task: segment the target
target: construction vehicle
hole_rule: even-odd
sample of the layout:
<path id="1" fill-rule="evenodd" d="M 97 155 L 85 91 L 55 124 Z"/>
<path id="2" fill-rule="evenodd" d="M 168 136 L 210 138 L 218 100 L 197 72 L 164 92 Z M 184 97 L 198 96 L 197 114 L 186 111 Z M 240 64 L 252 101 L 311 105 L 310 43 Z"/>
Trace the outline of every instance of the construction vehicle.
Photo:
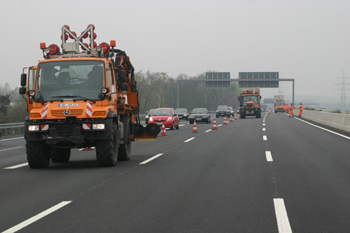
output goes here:
<path id="1" fill-rule="evenodd" d="M 26 141 L 26 150 L 28 163 L 31 168 L 44 168 L 49 166 L 50 162 L 56 163 L 69 161 L 72 148 L 88 148 L 95 147 L 98 166 L 114 166 L 118 160 L 129 160 L 131 153 L 131 143 L 136 140 L 155 140 L 160 132 L 159 126 L 155 124 L 150 124 L 144 127 L 140 124 L 139 114 L 138 93 L 134 73 L 134 68 L 125 52 L 116 48 L 115 40 L 111 40 L 110 44 L 103 42 L 97 46 L 96 40 L 95 26 L 91 24 L 78 36 L 66 24 L 62 28 L 61 32 L 62 48 L 54 44 L 48 46 L 44 43 L 39 44 L 43 52 L 44 60 L 39 61 L 36 66 L 29 67 L 28 75 L 23 71 L 21 78 L 21 86 L 18 92 L 27 100 L 29 116 L 25 120 L 24 137 Z M 89 43 L 83 43 L 83 39 L 90 39 Z M 73 42 L 66 42 L 71 38 Z"/>
<path id="2" fill-rule="evenodd" d="M 261 100 L 260 92 L 259 88 L 250 88 L 246 90 L 241 92 L 239 98 L 238 96 L 238 100 L 240 104 L 239 113 L 240 111 L 240 117 L 242 118 L 246 118 L 246 116 L 256 116 L 256 118 L 261 118 L 261 111 L 260 98 Z"/>
<path id="3" fill-rule="evenodd" d="M 275 95 L 274 98 L 274 111 L 275 113 L 280 112 L 286 112 L 285 106 L 284 95 Z"/>

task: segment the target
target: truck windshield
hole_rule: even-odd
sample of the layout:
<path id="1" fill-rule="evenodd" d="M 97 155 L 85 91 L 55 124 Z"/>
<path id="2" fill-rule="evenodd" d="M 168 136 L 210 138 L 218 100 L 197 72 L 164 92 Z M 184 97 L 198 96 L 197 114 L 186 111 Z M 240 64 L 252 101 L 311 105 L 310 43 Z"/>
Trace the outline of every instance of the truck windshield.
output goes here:
<path id="1" fill-rule="evenodd" d="M 98 61 L 82 60 L 84 61 L 62 61 L 44 62 L 38 65 L 37 72 L 35 89 L 36 93 L 35 100 L 39 102 L 55 101 L 65 99 L 69 99 L 70 95 L 74 99 L 82 99 L 99 100 L 99 94 L 101 94 L 101 88 L 105 86 L 104 69 L 104 62 Z"/>
<path id="2" fill-rule="evenodd" d="M 282 103 L 276 103 L 276 106 L 282 106 L 282 107 L 286 104 Z"/>
<path id="3" fill-rule="evenodd" d="M 246 105 L 247 101 L 253 101 L 253 103 L 254 105 L 259 104 L 258 101 L 258 97 L 256 96 L 243 96 L 243 105 Z"/>

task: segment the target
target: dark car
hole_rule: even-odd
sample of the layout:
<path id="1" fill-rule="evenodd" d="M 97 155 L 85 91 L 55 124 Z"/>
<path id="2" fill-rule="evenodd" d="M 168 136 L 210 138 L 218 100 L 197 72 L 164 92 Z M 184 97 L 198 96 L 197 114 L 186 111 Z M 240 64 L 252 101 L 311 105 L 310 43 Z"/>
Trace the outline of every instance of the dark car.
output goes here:
<path id="1" fill-rule="evenodd" d="M 216 110 L 216 117 L 218 118 L 220 116 L 230 116 L 229 110 L 227 105 L 219 105 L 217 109 Z"/>
<path id="2" fill-rule="evenodd" d="M 183 119 L 188 120 L 189 118 L 189 114 L 190 116 L 188 109 L 184 108 L 177 108 L 176 111 L 177 116 L 178 114 L 179 119 Z"/>
<path id="3" fill-rule="evenodd" d="M 152 114 L 153 113 L 155 109 L 152 109 L 148 111 L 145 116 L 145 124 L 148 124 L 149 119 Z"/>
<path id="4" fill-rule="evenodd" d="M 208 123 L 211 122 L 211 116 L 209 112 L 206 108 L 194 108 L 191 113 L 190 117 L 189 118 L 189 123 L 192 124 L 194 123 L 194 120 L 196 120 L 196 122 L 204 122 Z"/>

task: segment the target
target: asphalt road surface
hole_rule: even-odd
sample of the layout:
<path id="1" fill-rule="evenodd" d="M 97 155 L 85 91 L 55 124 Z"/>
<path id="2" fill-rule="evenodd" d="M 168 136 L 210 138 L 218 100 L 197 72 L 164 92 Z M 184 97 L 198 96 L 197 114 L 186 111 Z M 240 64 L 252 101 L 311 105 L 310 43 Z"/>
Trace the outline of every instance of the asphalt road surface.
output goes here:
<path id="1" fill-rule="evenodd" d="M 97 166 L 94 150 L 82 151 L 73 148 L 70 163 L 51 163 L 48 169 L 31 169 L 27 166 L 24 137 L 3 139 L 0 149 L 0 178 L 1 182 L 0 197 L 0 232 L 99 232 L 153 232 L 308 232 L 350 232 L 350 137 L 324 130 L 299 119 L 281 113 L 265 115 L 260 119 L 249 117 L 223 125 L 223 117 L 217 119 L 218 130 L 211 130 L 213 124 L 197 123 L 198 133 L 192 133 L 193 126 L 182 120 L 180 130 L 166 130 L 167 135 L 152 142 L 136 142 L 132 144 L 132 156 L 130 161 L 120 162 L 114 167 L 102 168 Z"/>

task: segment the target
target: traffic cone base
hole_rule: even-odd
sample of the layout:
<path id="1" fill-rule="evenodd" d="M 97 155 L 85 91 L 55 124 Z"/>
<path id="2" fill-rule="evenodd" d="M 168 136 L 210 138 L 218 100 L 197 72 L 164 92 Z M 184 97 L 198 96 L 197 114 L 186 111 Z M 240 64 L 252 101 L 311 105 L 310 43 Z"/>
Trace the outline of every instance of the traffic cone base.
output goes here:
<path id="1" fill-rule="evenodd" d="M 161 136 L 167 136 L 165 126 L 163 123 L 162 128 Z"/>

